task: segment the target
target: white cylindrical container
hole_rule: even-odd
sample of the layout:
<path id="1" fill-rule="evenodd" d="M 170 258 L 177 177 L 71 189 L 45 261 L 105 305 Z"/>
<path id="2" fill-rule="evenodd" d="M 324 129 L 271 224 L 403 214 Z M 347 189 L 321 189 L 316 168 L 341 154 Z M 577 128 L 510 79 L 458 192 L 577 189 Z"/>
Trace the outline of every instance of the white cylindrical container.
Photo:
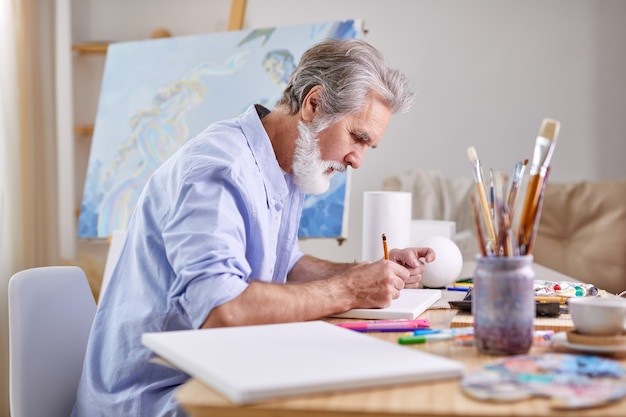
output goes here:
<path id="1" fill-rule="evenodd" d="M 384 254 L 382 243 L 382 233 L 386 235 L 389 250 L 396 248 L 405 248 L 410 246 L 411 238 L 411 192 L 376 191 L 364 192 L 363 201 L 362 261 L 376 261 L 382 258 Z"/>

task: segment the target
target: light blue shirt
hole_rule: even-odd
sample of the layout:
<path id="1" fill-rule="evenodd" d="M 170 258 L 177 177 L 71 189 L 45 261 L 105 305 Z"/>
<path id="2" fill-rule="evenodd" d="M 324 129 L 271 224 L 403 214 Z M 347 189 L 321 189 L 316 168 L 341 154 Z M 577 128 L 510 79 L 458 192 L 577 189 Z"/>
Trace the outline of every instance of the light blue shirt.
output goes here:
<path id="1" fill-rule="evenodd" d="M 73 417 L 117 416 L 181 416 L 185 414 L 173 397 L 174 390 L 189 378 L 186 374 L 148 361 L 154 355 L 140 343 L 141 333 L 199 328 L 213 308 L 233 299 L 242 293 L 251 281 L 284 283 L 288 273 L 302 255 L 298 247 L 297 234 L 304 195 L 278 165 L 272 146 L 255 107 L 251 107 L 237 119 L 214 124 L 186 143 L 154 173 L 144 188 L 128 226 L 126 242 L 97 311 L 90 337 Z M 220 360 L 207 351 L 207 360 Z M 261 117 L 268 111 L 259 106 Z"/>

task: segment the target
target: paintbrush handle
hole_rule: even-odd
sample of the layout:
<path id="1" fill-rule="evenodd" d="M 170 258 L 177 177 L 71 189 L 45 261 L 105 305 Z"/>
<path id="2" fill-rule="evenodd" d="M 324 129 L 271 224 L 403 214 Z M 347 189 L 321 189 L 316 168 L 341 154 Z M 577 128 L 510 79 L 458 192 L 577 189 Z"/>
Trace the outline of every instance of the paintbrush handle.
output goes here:
<path id="1" fill-rule="evenodd" d="M 547 167 L 546 173 L 541 182 L 539 186 L 539 190 L 534 216 L 533 223 L 531 226 L 531 232 L 529 237 L 526 243 L 526 251 L 529 255 L 532 251 L 536 237 L 538 228 L 539 226 L 543 203 L 543 200 L 545 192 L 545 188 L 547 183 L 550 170 L 550 167 Z"/>
<path id="2" fill-rule="evenodd" d="M 490 213 L 490 209 L 485 190 L 483 184 L 476 182 L 476 188 L 478 192 L 479 203 L 487 230 L 488 235 L 493 248 L 495 249 L 496 240 L 496 236 L 492 218 Z"/>
<path id="3" fill-rule="evenodd" d="M 530 240 L 535 218 L 536 217 L 538 202 L 540 195 L 540 191 L 541 175 L 535 174 L 529 178 L 528 186 L 526 191 L 524 203 L 522 209 L 518 233 L 518 240 L 520 247 L 526 248 Z"/>
<path id="4" fill-rule="evenodd" d="M 479 246 L 480 251 L 482 256 L 487 256 L 487 252 L 483 234 L 482 231 L 479 217 L 478 210 L 476 206 L 476 202 L 474 194 L 470 194 L 470 196 L 473 218 L 474 218 L 477 235 Z"/>
<path id="5" fill-rule="evenodd" d="M 519 184 L 513 184 L 509 193 L 507 204 L 511 213 L 511 217 L 512 217 L 514 208 L 515 206 L 515 202 L 518 192 L 519 188 Z"/>

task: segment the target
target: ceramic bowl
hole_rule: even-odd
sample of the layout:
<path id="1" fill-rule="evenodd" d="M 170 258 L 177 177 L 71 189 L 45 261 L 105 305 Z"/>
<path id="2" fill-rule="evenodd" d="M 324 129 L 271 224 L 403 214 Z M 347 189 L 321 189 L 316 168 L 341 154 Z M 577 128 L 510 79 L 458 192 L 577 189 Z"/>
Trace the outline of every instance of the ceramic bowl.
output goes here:
<path id="1" fill-rule="evenodd" d="M 568 300 L 569 311 L 575 328 L 580 334 L 597 335 L 613 335 L 625 332 L 626 310 L 626 299 L 618 297 L 573 297 Z"/>

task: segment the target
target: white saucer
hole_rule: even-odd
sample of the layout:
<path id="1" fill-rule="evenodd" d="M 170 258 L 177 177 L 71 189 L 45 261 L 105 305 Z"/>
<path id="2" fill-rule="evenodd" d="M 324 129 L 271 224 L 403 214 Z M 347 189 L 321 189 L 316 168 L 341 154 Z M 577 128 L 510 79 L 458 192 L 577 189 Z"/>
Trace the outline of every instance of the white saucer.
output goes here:
<path id="1" fill-rule="evenodd" d="M 551 339 L 553 344 L 558 345 L 572 349 L 593 353 L 609 353 L 626 352 L 626 345 L 590 345 L 570 343 L 567 338 L 567 332 L 560 332 L 553 335 Z"/>

